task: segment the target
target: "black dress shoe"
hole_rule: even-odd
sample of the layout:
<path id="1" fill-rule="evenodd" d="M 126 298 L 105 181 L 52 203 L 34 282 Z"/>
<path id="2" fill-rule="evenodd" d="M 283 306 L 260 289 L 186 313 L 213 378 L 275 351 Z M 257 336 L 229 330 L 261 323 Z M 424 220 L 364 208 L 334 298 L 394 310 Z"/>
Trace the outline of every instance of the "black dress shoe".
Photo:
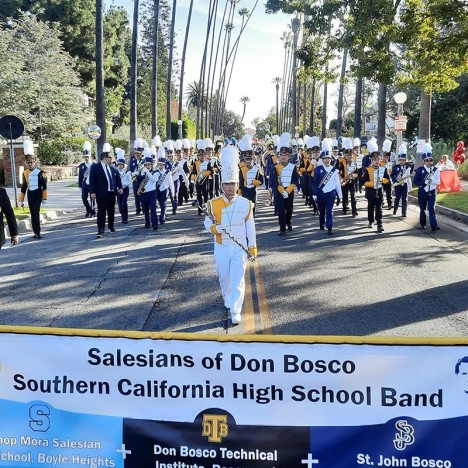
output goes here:
<path id="1" fill-rule="evenodd" d="M 149 229 L 151 226 L 149 223 L 147 225 L 146 223 L 144 227 L 146 228 L 144 229 Z"/>
<path id="2" fill-rule="evenodd" d="M 135 214 L 138 215 L 139 215 L 143 212 L 141 210 L 137 210 Z"/>
<path id="3" fill-rule="evenodd" d="M 96 239 L 100 239 L 103 238 L 103 234 L 102 233 L 98 233 L 96 236 Z"/>
<path id="4" fill-rule="evenodd" d="M 420 226 L 420 228 L 418 229 L 425 230 L 426 228 L 426 226 Z"/>
<path id="5" fill-rule="evenodd" d="M 37 239 L 41 239 L 43 237 L 39 234 L 34 234 L 33 238 Z"/>
<path id="6" fill-rule="evenodd" d="M 432 231 L 436 231 L 440 230 L 440 227 L 438 226 L 433 226 L 435 227 L 431 227 Z"/>
<path id="7" fill-rule="evenodd" d="M 327 234 L 329 235 L 333 235 L 333 233 L 332 228 L 328 228 L 328 230 Z"/>
<path id="8" fill-rule="evenodd" d="M 324 230 L 325 229 L 324 225 L 321 224 L 320 226 L 320 230 Z"/>
<path id="9" fill-rule="evenodd" d="M 109 232 L 116 232 L 116 230 L 113 226 L 112 228 L 109 228 Z"/>
<path id="10" fill-rule="evenodd" d="M 352 215 L 353 217 L 358 216 L 358 212 L 356 211 L 357 212 L 352 212 Z"/>
<path id="11" fill-rule="evenodd" d="M 372 228 L 372 223 L 368 223 L 367 227 L 370 228 Z"/>
<path id="12" fill-rule="evenodd" d="M 285 230 L 281 230 L 278 234 L 278 236 L 283 236 L 287 233 L 286 232 Z"/>
<path id="13" fill-rule="evenodd" d="M 402 217 L 407 217 L 406 213 L 404 213 L 403 212 Z"/>
<path id="14" fill-rule="evenodd" d="M 156 224 L 154 227 L 153 225 L 153 230 L 158 230 L 158 226 Z"/>
<path id="15" fill-rule="evenodd" d="M 377 230 L 380 234 L 382 231 L 383 233 L 384 229 L 382 225 L 378 225 Z"/>
<path id="16" fill-rule="evenodd" d="M 91 215 L 88 211 L 85 215 L 85 218 L 87 218 L 91 216 Z"/>
<path id="17" fill-rule="evenodd" d="M 292 224 L 288 224 L 287 227 L 288 231 L 292 231 L 293 229 Z"/>

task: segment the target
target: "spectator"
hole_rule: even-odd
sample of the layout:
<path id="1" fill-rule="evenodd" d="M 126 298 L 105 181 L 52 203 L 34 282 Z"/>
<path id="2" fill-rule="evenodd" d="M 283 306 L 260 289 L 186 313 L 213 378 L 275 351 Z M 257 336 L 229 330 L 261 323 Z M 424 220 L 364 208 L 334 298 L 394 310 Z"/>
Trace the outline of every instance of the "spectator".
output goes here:
<path id="1" fill-rule="evenodd" d="M 5 189 L 0 188 L 0 249 L 5 244 L 4 223 L 3 214 L 6 217 L 9 229 L 11 240 L 11 244 L 15 245 L 19 244 L 19 240 L 18 229 L 16 220 L 10 200 L 7 193 Z"/>

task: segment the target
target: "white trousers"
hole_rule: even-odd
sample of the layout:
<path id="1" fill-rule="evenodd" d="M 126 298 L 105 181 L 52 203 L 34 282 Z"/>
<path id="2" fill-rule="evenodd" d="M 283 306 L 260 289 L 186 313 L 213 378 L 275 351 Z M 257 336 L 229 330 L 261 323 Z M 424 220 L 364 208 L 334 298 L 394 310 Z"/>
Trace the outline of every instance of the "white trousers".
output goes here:
<path id="1" fill-rule="evenodd" d="M 225 306 L 230 309 L 231 316 L 241 313 L 245 294 L 245 274 L 247 258 L 246 254 L 242 251 L 240 247 L 232 243 L 225 245 L 215 242 L 214 253 L 216 268 L 219 279 L 222 294 Z"/>

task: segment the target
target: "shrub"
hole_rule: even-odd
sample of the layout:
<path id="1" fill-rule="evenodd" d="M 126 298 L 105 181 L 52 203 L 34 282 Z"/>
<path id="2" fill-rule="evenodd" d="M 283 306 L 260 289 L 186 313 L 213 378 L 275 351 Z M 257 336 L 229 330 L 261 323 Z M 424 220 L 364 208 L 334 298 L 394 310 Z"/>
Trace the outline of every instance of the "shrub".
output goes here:
<path id="1" fill-rule="evenodd" d="M 62 138 L 58 138 L 51 140 L 40 142 L 38 148 L 38 156 L 42 164 L 47 165 L 68 165 L 78 163 L 82 157 L 82 151 L 83 145 L 86 140 L 84 137 L 64 137 Z"/>
<path id="2" fill-rule="evenodd" d="M 468 180 L 468 160 L 464 160 L 466 161 L 459 167 L 458 172 L 459 175 L 461 179 L 466 180 Z"/>

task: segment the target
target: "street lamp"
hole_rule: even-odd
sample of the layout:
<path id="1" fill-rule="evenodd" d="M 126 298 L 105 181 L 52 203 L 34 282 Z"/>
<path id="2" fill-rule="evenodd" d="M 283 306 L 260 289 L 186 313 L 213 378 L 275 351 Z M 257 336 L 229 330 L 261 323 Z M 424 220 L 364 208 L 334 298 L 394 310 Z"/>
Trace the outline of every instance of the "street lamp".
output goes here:
<path id="1" fill-rule="evenodd" d="M 398 120 L 403 122 L 404 122 L 404 129 L 406 129 L 406 118 L 402 118 L 404 117 L 403 112 L 403 104 L 406 102 L 407 98 L 407 94 L 403 92 L 400 92 L 395 94 L 393 98 L 398 106 Z M 397 134 L 397 152 L 402 142 L 402 138 L 403 128 L 399 126 L 399 130 L 395 129 Z M 396 124 L 396 120 L 395 118 L 395 122 Z"/>
<path id="2" fill-rule="evenodd" d="M 182 139 L 182 120 L 178 120 L 177 122 L 178 128 L 178 139 Z"/>

